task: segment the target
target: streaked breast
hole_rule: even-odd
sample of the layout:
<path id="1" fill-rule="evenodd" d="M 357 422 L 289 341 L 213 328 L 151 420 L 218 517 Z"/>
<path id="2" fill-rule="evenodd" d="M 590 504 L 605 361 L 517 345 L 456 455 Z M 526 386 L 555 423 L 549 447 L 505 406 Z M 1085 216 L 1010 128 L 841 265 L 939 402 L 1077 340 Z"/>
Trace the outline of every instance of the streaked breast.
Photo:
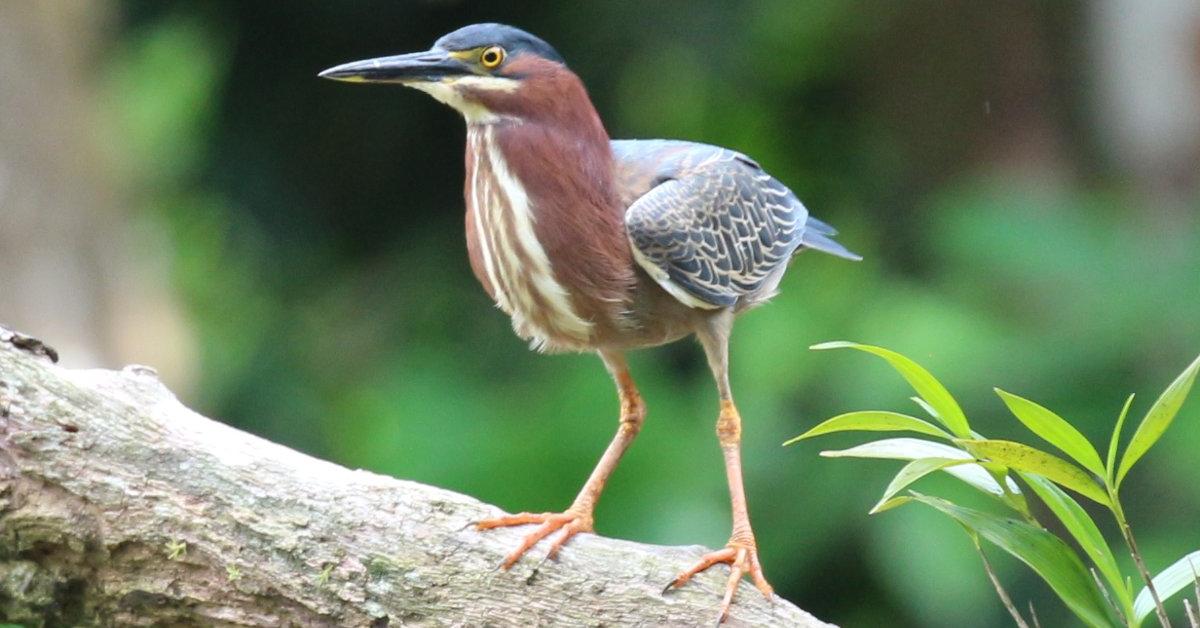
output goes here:
<path id="1" fill-rule="evenodd" d="M 510 315 L 515 333 L 529 341 L 534 349 L 587 349 L 591 342 L 594 324 L 580 316 L 573 306 L 570 292 L 556 277 L 547 254 L 537 237 L 534 225 L 536 218 L 530 198 L 525 188 L 509 168 L 496 142 L 493 125 L 469 125 L 468 130 L 468 152 L 466 197 L 472 253 L 479 259 L 472 261 L 476 273 L 500 308 Z"/>

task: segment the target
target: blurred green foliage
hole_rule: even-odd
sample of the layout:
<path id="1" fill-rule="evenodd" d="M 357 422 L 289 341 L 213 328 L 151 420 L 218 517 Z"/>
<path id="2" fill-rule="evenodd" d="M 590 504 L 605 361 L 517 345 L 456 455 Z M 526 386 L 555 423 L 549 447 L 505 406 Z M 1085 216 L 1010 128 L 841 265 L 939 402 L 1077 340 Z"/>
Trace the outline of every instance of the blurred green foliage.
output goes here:
<path id="1" fill-rule="evenodd" d="M 806 253 L 797 260 L 775 302 L 742 318 L 732 345 L 733 383 L 745 421 L 746 482 L 766 573 L 781 594 L 828 620 L 846 625 L 979 626 L 1008 624 L 960 530 L 935 512 L 901 510 L 868 524 L 861 515 L 890 471 L 888 465 L 842 466 L 778 445 L 824 416 L 859 407 L 893 407 L 904 386 L 841 356 L 817 359 L 805 347 L 830 338 L 849 337 L 902 350 L 941 375 L 980 427 L 999 438 L 1014 427 L 988 388 L 996 384 L 1040 400 L 1099 441 L 1127 389 L 1152 392 L 1200 345 L 1200 198 L 1164 204 L 1108 163 L 1093 129 L 1079 123 L 1089 108 L 1071 77 L 1083 69 L 1080 5 L 1036 2 L 1019 11 L 986 3 L 754 2 L 516 4 L 483 8 L 457 2 L 251 3 L 223 0 L 204 3 L 126 1 L 120 35 L 102 62 L 106 102 L 118 135 L 110 141 L 138 190 L 136 219 L 164 229 L 174 243 L 173 278 L 186 300 L 202 348 L 203 378 L 195 406 L 230 423 L 336 462 L 459 490 L 512 510 L 553 510 L 568 505 L 616 427 L 616 394 L 596 357 L 531 354 L 469 275 L 462 231 L 462 123 L 454 113 L 418 94 L 388 87 L 351 89 L 314 78 L 318 70 L 346 60 L 424 48 L 442 33 L 471 22 L 501 20 L 526 28 L 555 44 L 585 81 L 613 137 L 678 137 L 729 146 L 751 154 L 798 193 L 814 214 L 842 228 L 842 241 L 867 257 L 860 265 Z M 596 514 L 599 533 L 650 542 L 720 546 L 729 532 L 727 497 L 714 430 L 716 395 L 696 346 L 678 345 L 632 355 L 632 367 L 649 405 L 648 425 L 610 482 Z M 1151 567 L 1164 567 L 1195 534 L 1200 504 L 1194 460 L 1200 420 L 1180 422 L 1130 484 L 1129 494 L 1151 496 L 1128 505 Z M 1022 105 L 1011 83 L 1012 19 L 1047 34 L 1055 70 L 1036 77 L 1053 96 L 1038 104 L 1062 137 L 1058 161 L 1031 154 L 1015 169 L 987 156 L 1019 127 Z M 1017 562 L 995 561 L 1014 598 L 1049 608 L 1052 594 Z"/>
<path id="2" fill-rule="evenodd" d="M 1170 626 L 1170 612 L 1161 604 L 1185 588 L 1196 585 L 1196 602 L 1200 604 L 1200 577 L 1193 571 L 1200 562 L 1200 550 L 1190 552 L 1156 575 L 1149 571 L 1136 545 L 1119 489 L 1127 473 L 1167 432 L 1187 398 L 1200 370 L 1199 356 L 1158 396 L 1125 443 L 1123 427 L 1135 396 L 1129 396 L 1117 417 L 1103 462 L 1097 448 L 1070 423 L 1042 405 L 998 388 L 994 390 L 1015 417 L 1042 440 L 1033 446 L 1018 441 L 986 438 L 971 427 L 960 405 L 934 375 L 904 355 L 879 347 L 837 340 L 812 347 L 819 350 L 851 348 L 884 358 L 919 395 L 912 398 L 929 418 L 947 428 L 943 430 L 927 419 L 893 412 L 857 411 L 834 416 L 784 444 L 789 445 L 819 436 L 845 432 L 904 432 L 922 435 L 878 438 L 845 450 L 820 452 L 822 456 L 910 461 L 895 475 L 869 514 L 879 514 L 910 503 L 923 503 L 960 523 L 974 542 L 986 571 L 992 572 L 980 539 L 988 541 L 1023 562 L 1040 575 L 1079 620 L 1092 627 L 1139 626 L 1155 609 L 1161 626 Z M 937 470 L 956 477 L 1004 506 L 1000 515 L 994 506 L 981 511 L 907 489 Z M 1066 489 L 1108 509 L 1135 564 L 1142 589 L 1138 591 L 1133 575 L 1123 575 L 1108 541 L 1081 504 Z M 999 581 L 992 581 L 1018 627 L 1038 624 L 1033 606 L 1028 614 L 1014 605 Z M 1034 495 L 1055 518 L 1035 516 L 1030 497 Z M 1049 520 L 1066 529 L 1060 537 L 1047 530 Z M 1083 552 L 1079 553 L 1063 542 L 1063 538 L 1072 540 Z M 1181 604 L 1176 621 L 1182 621 L 1185 607 Z M 1059 451 L 1048 453 L 1043 441 Z"/>

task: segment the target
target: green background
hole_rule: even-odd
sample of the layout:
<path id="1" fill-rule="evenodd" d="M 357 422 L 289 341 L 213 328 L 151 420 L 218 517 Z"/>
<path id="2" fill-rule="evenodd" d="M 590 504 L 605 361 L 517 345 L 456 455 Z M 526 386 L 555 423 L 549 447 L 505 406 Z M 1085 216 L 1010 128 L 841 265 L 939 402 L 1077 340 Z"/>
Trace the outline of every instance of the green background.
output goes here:
<path id="1" fill-rule="evenodd" d="M 456 113 L 415 92 L 388 86 L 349 86 L 316 79 L 317 71 L 344 61 L 427 48 L 440 35 L 468 23 L 497 20 L 523 27 L 553 43 L 584 80 L 613 138 L 687 138 L 745 151 L 793 189 L 814 214 L 842 229 L 841 241 L 867 258 L 859 265 L 810 253 L 797 259 L 774 302 L 739 319 L 732 343 L 732 384 L 745 420 L 746 484 L 766 574 L 782 595 L 824 619 L 848 626 L 1000 626 L 1009 624 L 962 530 L 936 513 L 912 507 L 870 518 L 865 514 L 900 464 L 821 459 L 816 452 L 860 441 L 852 435 L 783 449 L 779 444 L 833 414 L 860 409 L 915 411 L 904 383 L 880 362 L 857 354 L 808 352 L 813 343 L 843 338 L 886 346 L 924 363 L 960 398 L 975 428 L 991 437 L 1027 437 L 990 390 L 996 385 L 1046 404 L 1101 443 L 1129 391 L 1139 393 L 1133 420 L 1200 349 L 1200 197 L 1194 182 L 1164 191 L 1154 178 L 1126 167 L 1106 142 L 1083 3 L 703 1 L 658 3 L 250 2 L 123 2 L 116 37 L 96 63 L 121 159 L 140 189 L 133 219 L 169 234 L 171 258 L 163 260 L 200 342 L 200 384 L 187 401 L 206 414 L 323 458 L 467 493 L 511 511 L 559 510 L 569 504 L 616 427 L 617 407 L 612 384 L 594 355 L 544 356 L 529 352 L 469 273 L 462 229 L 463 123 Z M 727 494 L 715 436 L 716 396 L 699 348 L 688 340 L 630 357 L 650 410 L 645 429 L 613 477 L 596 512 L 598 533 L 653 543 L 722 545 L 730 532 Z M 1123 493 L 1152 571 L 1200 546 L 1199 402 L 1191 401 L 1165 440 L 1131 476 Z M 995 552 L 992 558 L 1019 607 L 1033 601 L 1045 626 L 1072 622 L 1047 588 L 1024 567 Z M 933 478 L 917 487 L 934 494 L 961 495 L 953 483 Z"/>

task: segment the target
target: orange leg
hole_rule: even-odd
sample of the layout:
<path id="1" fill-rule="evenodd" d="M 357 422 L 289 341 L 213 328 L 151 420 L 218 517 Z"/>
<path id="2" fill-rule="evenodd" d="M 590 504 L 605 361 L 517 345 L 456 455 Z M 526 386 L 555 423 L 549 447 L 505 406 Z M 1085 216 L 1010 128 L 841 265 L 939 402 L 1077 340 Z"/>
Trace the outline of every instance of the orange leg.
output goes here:
<path id="1" fill-rule="evenodd" d="M 724 622 L 728 616 L 736 591 L 744 575 L 749 575 L 758 589 L 769 599 L 773 598 L 773 589 L 764 577 L 758 555 L 757 547 L 749 519 L 743 480 L 740 450 L 741 434 L 741 418 L 732 399 L 728 378 L 728 340 L 733 321 L 733 314 L 727 310 L 713 315 L 705 327 L 696 332 L 703 346 L 717 385 L 721 406 L 716 431 L 723 455 L 731 499 L 732 521 L 732 534 L 725 548 L 704 555 L 695 565 L 679 574 L 663 591 L 682 586 L 695 575 L 719 563 L 730 564 L 730 572 L 719 612 L 718 623 Z"/>
<path id="2" fill-rule="evenodd" d="M 764 576 L 759 560 L 756 542 L 750 524 L 742 476 L 740 449 L 741 422 L 739 413 L 731 400 L 724 399 L 721 403 L 721 412 L 718 420 L 717 431 L 724 458 L 731 498 L 733 526 L 731 537 L 725 548 L 706 554 L 694 565 L 680 574 L 666 589 L 681 587 L 695 575 L 719 563 L 729 564 L 731 569 L 719 612 L 719 623 L 727 618 L 734 595 L 743 576 L 749 575 L 758 589 L 769 599 L 773 596 L 773 589 Z"/>
<path id="3" fill-rule="evenodd" d="M 521 544 L 503 560 L 502 568 L 508 570 L 529 550 L 541 540 L 554 533 L 561 530 L 550 546 L 546 557 L 553 559 L 570 538 L 581 532 L 592 532 L 594 507 L 611 473 L 640 430 L 644 421 L 645 405 L 635 385 L 623 356 L 617 353 L 601 352 L 601 356 L 616 382 L 621 404 L 620 422 L 617 433 L 571 506 L 562 513 L 522 513 L 476 522 L 476 528 L 480 530 L 529 524 L 539 524 L 537 529 L 526 536 Z"/>

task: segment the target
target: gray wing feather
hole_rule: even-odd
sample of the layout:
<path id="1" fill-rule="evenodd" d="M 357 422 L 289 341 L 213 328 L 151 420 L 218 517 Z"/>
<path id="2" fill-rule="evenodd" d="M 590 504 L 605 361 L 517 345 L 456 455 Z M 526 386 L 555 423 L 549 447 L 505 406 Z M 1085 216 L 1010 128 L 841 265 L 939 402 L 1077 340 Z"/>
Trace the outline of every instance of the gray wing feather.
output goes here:
<path id="1" fill-rule="evenodd" d="M 862 257 L 846 248 L 827 234 L 812 229 L 810 224 L 803 234 L 802 241 L 802 246 L 807 249 L 811 249 L 816 250 L 852 261 L 861 261 Z"/>
<path id="2" fill-rule="evenodd" d="M 823 235 L 832 237 L 838 235 L 838 230 L 829 224 L 810 215 L 806 223 L 806 229 L 817 233 Z"/>
<path id="3" fill-rule="evenodd" d="M 656 176 L 650 189 L 631 203 L 625 214 L 626 229 L 641 263 L 656 280 L 678 297 L 677 286 L 709 307 L 735 306 L 740 299 L 756 300 L 770 295 L 783 268 L 802 242 L 809 213 L 789 189 L 763 171 L 755 162 L 734 151 L 699 144 L 660 142 L 613 142 L 618 159 L 636 161 L 647 157 L 630 153 L 639 149 L 653 154 Z M 822 223 L 822 232 L 832 230 Z"/>

